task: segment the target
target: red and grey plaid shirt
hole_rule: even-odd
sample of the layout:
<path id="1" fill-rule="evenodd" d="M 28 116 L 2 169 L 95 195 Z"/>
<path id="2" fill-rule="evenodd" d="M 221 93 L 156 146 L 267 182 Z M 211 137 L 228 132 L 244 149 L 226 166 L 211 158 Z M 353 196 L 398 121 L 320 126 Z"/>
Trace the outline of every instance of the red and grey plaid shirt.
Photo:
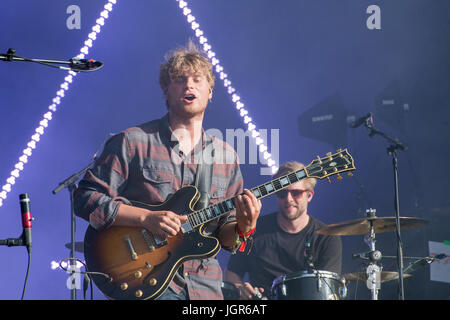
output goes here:
<path id="1" fill-rule="evenodd" d="M 89 221 L 91 226 L 98 230 L 106 228 L 113 223 L 120 203 L 131 204 L 129 199 L 153 205 L 161 203 L 183 186 L 194 185 L 198 162 L 206 146 L 206 141 L 212 141 L 214 157 L 210 205 L 243 192 L 243 181 L 235 151 L 226 143 L 203 132 L 203 142 L 198 144 L 188 156 L 179 150 L 179 142 L 172 133 L 168 123 L 168 114 L 162 118 L 126 130 L 110 139 L 92 169 L 88 170 L 75 193 L 75 211 L 78 216 Z M 181 288 L 186 284 L 190 299 L 223 299 L 221 289 L 222 271 L 215 257 L 201 260 L 191 260 L 183 263 L 183 276 L 179 272 L 169 286 L 176 292 L 180 292 Z M 208 223 L 204 231 L 215 236 L 221 226 L 235 219 L 234 213 L 214 220 Z"/>

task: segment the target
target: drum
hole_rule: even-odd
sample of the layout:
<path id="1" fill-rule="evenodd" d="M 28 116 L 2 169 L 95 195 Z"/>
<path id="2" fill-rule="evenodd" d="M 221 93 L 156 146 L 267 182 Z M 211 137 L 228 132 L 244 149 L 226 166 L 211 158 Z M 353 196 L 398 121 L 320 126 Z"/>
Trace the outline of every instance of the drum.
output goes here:
<path id="1" fill-rule="evenodd" d="M 346 298 L 347 290 L 345 283 L 345 279 L 337 274 L 332 272 L 316 270 L 311 273 L 303 271 L 277 277 L 273 282 L 271 290 L 272 299 L 279 300 L 341 300 Z"/>
<path id="2" fill-rule="evenodd" d="M 224 300 L 239 300 L 240 296 L 240 292 L 239 291 L 232 283 L 225 281 L 223 281 L 221 285 L 221 289 L 224 297 Z"/>

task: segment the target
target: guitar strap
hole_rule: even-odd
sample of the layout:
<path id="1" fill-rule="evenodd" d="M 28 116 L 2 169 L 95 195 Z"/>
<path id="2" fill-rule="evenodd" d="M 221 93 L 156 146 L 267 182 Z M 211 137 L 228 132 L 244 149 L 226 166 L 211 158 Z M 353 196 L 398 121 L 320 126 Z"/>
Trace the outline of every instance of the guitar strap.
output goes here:
<path id="1" fill-rule="evenodd" d="M 198 163 L 196 175 L 195 180 L 195 185 L 199 191 L 200 197 L 196 204 L 194 209 L 198 210 L 206 208 L 209 204 L 210 198 L 210 194 L 212 183 L 212 174 L 213 166 L 214 150 L 211 137 L 205 133 L 206 139 L 206 143 L 204 148 L 201 153 L 201 158 Z"/>

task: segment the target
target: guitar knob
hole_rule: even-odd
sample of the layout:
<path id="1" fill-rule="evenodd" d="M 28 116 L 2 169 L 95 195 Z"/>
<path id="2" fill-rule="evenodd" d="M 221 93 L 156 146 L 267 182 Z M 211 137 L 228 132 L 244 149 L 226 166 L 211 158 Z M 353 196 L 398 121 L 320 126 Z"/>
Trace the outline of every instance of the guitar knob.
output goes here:
<path id="1" fill-rule="evenodd" d="M 341 175 L 339 174 L 337 174 L 337 180 L 340 181 L 343 179 Z"/>
<path id="2" fill-rule="evenodd" d="M 140 271 L 138 271 L 134 273 L 135 278 L 137 279 L 142 277 L 142 272 Z"/>
<path id="3" fill-rule="evenodd" d="M 142 297 L 143 293 L 141 290 L 137 290 L 135 293 L 135 296 L 138 298 Z"/>
<path id="4" fill-rule="evenodd" d="M 151 286 L 155 286 L 157 284 L 157 280 L 155 278 L 151 278 L 149 281 L 149 285 Z"/>
<path id="5" fill-rule="evenodd" d="M 128 289 L 128 284 L 124 282 L 124 283 L 121 284 L 120 287 L 121 290 L 124 291 Z"/>

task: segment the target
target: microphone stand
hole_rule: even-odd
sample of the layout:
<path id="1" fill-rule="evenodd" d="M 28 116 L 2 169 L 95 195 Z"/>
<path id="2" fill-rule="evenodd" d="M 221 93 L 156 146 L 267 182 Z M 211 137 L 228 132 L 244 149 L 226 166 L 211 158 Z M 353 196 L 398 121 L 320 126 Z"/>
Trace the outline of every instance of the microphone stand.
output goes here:
<path id="1" fill-rule="evenodd" d="M 64 188 L 68 188 L 70 196 L 71 216 L 71 248 L 70 246 L 71 254 L 70 252 L 71 278 L 75 273 L 76 262 L 75 264 L 75 240 L 76 224 L 74 206 L 74 192 L 77 187 L 76 183 L 95 162 L 97 158 L 98 153 L 108 138 L 114 135 L 113 133 L 109 133 L 105 138 L 100 146 L 94 154 L 93 159 L 87 166 L 80 171 L 74 174 L 59 184 L 58 187 L 51 192 L 56 195 L 60 191 Z M 71 292 L 71 299 L 76 301 L 76 288 L 72 285 Z M 72 278 L 72 282 L 74 279 Z"/>
<path id="2" fill-rule="evenodd" d="M 58 68 L 64 70 L 71 70 L 75 72 L 89 72 L 99 70 L 104 64 L 98 61 L 93 62 L 89 60 L 85 59 L 80 59 L 76 57 L 71 59 L 67 61 L 55 60 L 51 60 L 30 58 L 20 57 L 15 55 L 16 50 L 12 48 L 9 48 L 7 54 L 0 54 L 0 61 L 13 62 L 11 61 L 33 62 L 37 63 L 51 67 Z M 57 66 L 54 64 L 68 65 L 68 67 Z"/>
<path id="3" fill-rule="evenodd" d="M 400 219 L 399 198 L 398 175 L 398 160 L 397 156 L 398 150 L 406 151 L 407 147 L 401 143 L 398 139 L 390 137 L 384 133 L 374 128 L 372 121 L 366 121 L 364 125 L 368 129 L 370 138 L 376 135 L 379 135 L 391 143 L 391 145 L 387 148 L 387 152 L 392 158 L 394 177 L 394 199 L 396 228 L 397 242 L 397 260 L 399 276 L 399 299 L 404 301 L 404 297 L 403 270 L 404 272 L 403 263 L 403 253 L 401 236 L 400 229 Z"/>
<path id="4" fill-rule="evenodd" d="M 77 182 L 94 163 L 95 159 L 80 171 L 74 174 L 59 184 L 60 185 L 51 192 L 55 195 L 64 188 L 68 188 L 70 196 L 71 216 L 71 240 L 70 255 L 71 275 L 72 279 L 71 298 L 72 300 L 76 300 L 76 288 L 73 284 L 75 271 L 76 267 L 75 258 L 75 240 L 76 224 L 76 220 L 74 208 L 74 192 L 77 187 Z"/>

